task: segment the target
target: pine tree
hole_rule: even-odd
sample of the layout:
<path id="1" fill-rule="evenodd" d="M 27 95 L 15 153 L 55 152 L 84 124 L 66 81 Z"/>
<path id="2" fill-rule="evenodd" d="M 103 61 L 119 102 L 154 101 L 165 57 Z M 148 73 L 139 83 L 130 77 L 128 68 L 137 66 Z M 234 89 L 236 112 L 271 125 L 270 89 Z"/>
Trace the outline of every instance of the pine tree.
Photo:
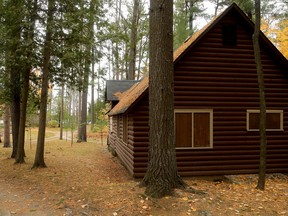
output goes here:
<path id="1" fill-rule="evenodd" d="M 194 23 L 197 16 L 198 17 L 204 16 L 203 11 L 204 13 L 203 0 L 178 0 L 175 2 L 174 23 L 174 48 L 176 48 L 182 44 L 189 35 L 191 35 L 197 31 L 197 25 L 196 27 Z"/>
<path id="2" fill-rule="evenodd" d="M 44 44 L 43 51 L 43 63 L 41 95 L 40 109 L 39 120 L 39 126 L 36 152 L 34 162 L 32 168 L 42 167 L 46 167 L 46 165 L 44 159 L 44 151 L 45 137 L 47 109 L 48 91 L 50 68 L 49 69 L 51 54 L 52 44 L 53 26 L 54 18 L 55 4 L 55 0 L 49 0 L 48 3 L 47 19 L 46 26 L 46 31 Z"/>

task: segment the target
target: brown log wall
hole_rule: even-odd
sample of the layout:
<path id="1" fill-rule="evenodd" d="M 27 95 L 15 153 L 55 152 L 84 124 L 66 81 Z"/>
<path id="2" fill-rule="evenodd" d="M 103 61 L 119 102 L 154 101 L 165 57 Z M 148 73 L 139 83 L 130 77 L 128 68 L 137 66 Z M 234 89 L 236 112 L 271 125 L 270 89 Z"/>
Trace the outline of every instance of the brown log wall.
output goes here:
<path id="1" fill-rule="evenodd" d="M 137 172 L 137 167 L 144 167 L 144 171 L 140 175 L 144 176 L 146 169 L 147 164 L 148 146 L 149 140 L 148 136 L 149 128 L 148 123 L 149 117 L 149 108 L 148 93 L 135 107 L 132 112 L 128 116 L 128 140 L 126 144 L 123 140 L 123 116 L 121 115 L 113 116 L 113 124 L 112 129 L 109 133 L 108 145 L 116 151 L 117 155 L 123 163 L 123 164 L 131 174 L 135 177 L 140 177 Z M 141 163 L 145 160 L 145 164 Z"/>
<path id="2" fill-rule="evenodd" d="M 207 34 L 197 46 L 175 65 L 175 109 L 213 109 L 213 148 L 204 150 L 196 149 L 177 149 L 177 161 L 179 170 L 182 176 L 222 174 L 257 173 L 259 160 L 259 132 L 246 131 L 246 115 L 247 109 L 259 109 L 258 86 L 256 68 L 254 61 L 253 46 L 251 38 L 253 34 L 244 27 L 238 24 L 238 39 L 236 47 L 225 47 L 222 45 L 221 30 L 221 23 Z M 267 131 L 268 147 L 267 166 L 267 172 L 288 172 L 288 97 L 288 85 L 287 72 L 278 65 L 276 60 L 262 43 L 263 50 L 261 54 L 265 81 L 267 109 L 279 109 L 284 111 L 284 131 L 270 132 Z M 229 17 L 230 24 L 233 17 Z"/>
<path id="3" fill-rule="evenodd" d="M 209 175 L 257 173 L 259 160 L 259 137 L 258 132 L 247 132 L 246 127 L 246 115 L 247 109 L 259 109 L 258 89 L 256 67 L 254 61 L 253 45 L 251 40 L 252 34 L 244 26 L 238 25 L 238 39 L 237 47 L 223 47 L 221 35 L 221 25 L 215 27 L 197 46 L 175 65 L 175 94 L 175 109 L 213 109 L 213 149 L 176 149 L 178 169 L 182 176 Z M 284 132 L 267 132 L 268 143 L 267 172 L 288 172 L 288 85 L 287 72 L 279 67 L 275 58 L 265 49 L 262 53 L 262 60 L 265 76 L 267 109 L 280 109 L 284 111 Z M 143 177 L 146 170 L 148 145 L 143 141 L 139 147 L 134 149 L 134 177 Z"/>
<path id="4" fill-rule="evenodd" d="M 221 23 L 219 23 L 190 51 L 174 66 L 175 70 L 174 83 L 175 109 L 213 109 L 213 149 L 176 149 L 178 170 L 182 176 L 211 175 L 257 173 L 259 160 L 259 132 L 246 131 L 246 115 L 247 109 L 259 109 L 258 89 L 256 67 L 254 61 L 254 57 L 251 31 L 247 30 L 245 26 L 237 25 L 237 47 L 226 47 L 222 45 Z M 265 80 L 267 109 L 278 109 L 284 111 L 284 131 L 267 132 L 268 145 L 267 154 L 267 172 L 288 172 L 288 70 L 280 67 L 272 53 L 262 44 L 262 50 L 261 54 Z M 148 159 L 148 133 L 149 129 L 148 122 L 149 110 L 148 93 L 129 114 L 128 135 L 128 144 L 124 143 L 112 133 L 113 145 L 117 150 L 119 156 L 134 177 L 143 177 L 146 171 Z M 229 23 L 238 21 L 231 17 L 227 17 Z"/>
<path id="5" fill-rule="evenodd" d="M 118 116 L 113 116 L 112 130 L 109 130 L 109 133 L 108 144 L 117 154 L 117 155 L 123 163 L 123 164 L 127 169 L 132 176 L 133 174 L 133 170 L 134 164 L 133 159 L 134 161 L 133 150 L 133 141 L 131 136 L 128 136 L 127 143 L 123 141 L 123 116 L 121 115 L 116 115 Z M 128 114 L 128 128 L 127 133 L 129 134 L 133 127 L 131 127 L 133 124 L 133 119 L 130 114 L 129 116 Z"/>

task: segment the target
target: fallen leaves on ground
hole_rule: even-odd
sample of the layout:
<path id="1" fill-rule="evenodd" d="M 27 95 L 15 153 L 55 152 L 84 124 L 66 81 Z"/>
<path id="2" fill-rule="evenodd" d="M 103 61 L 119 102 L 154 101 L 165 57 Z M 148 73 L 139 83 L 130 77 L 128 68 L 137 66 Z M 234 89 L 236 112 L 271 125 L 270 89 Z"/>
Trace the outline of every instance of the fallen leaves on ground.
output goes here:
<path id="1" fill-rule="evenodd" d="M 245 175 L 221 177 L 211 177 L 185 178 L 185 182 L 197 189 L 208 193 L 203 195 L 193 194 L 175 189 L 175 195 L 156 200 L 143 196 L 145 188 L 138 188 L 138 180 L 132 179 L 119 160 L 111 155 L 98 134 L 91 142 L 83 143 L 75 143 L 71 146 L 70 141 L 50 141 L 46 143 L 45 152 L 45 160 L 48 168 L 42 169 L 30 169 L 33 163 L 36 145 L 32 144 L 32 148 L 26 150 L 26 163 L 21 165 L 14 165 L 14 161 L 8 158 L 12 149 L 0 149 L 1 168 L 0 179 L 1 190 L 0 201 L 0 208 L 6 209 L 17 215 L 64 215 L 68 216 L 87 215 L 96 215 L 133 216 L 143 215 L 147 216 L 192 215 L 206 216 L 231 215 L 259 215 L 263 216 L 288 215 L 288 177 L 283 174 L 270 174 L 267 179 L 266 190 L 262 191 L 256 190 L 257 175 Z M 90 133 L 89 137 L 93 137 Z"/>

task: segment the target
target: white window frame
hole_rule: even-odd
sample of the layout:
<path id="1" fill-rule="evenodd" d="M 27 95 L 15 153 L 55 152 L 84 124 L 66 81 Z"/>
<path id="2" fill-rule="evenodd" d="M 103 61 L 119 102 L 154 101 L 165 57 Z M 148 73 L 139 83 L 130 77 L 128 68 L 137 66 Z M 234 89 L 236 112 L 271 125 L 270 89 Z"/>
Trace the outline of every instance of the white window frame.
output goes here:
<path id="1" fill-rule="evenodd" d="M 192 115 L 192 129 L 194 128 L 194 114 L 197 113 L 209 113 L 210 119 L 209 117 L 210 141 L 209 139 L 210 146 L 206 147 L 194 147 L 194 138 L 193 140 L 194 134 L 194 130 L 192 130 L 192 139 L 191 147 L 176 147 L 176 149 L 209 149 L 213 148 L 213 109 L 175 109 L 174 112 L 174 127 L 176 127 L 176 114 L 179 113 L 191 113 Z M 176 132 L 175 134 L 175 145 L 176 143 Z M 175 128 L 174 129 L 175 131 Z"/>
<path id="2" fill-rule="evenodd" d="M 266 113 L 279 113 L 280 117 L 280 125 L 279 129 L 266 129 L 266 131 L 284 131 L 283 124 L 283 112 L 284 114 L 283 110 L 266 110 Z M 259 129 L 250 129 L 249 126 L 249 122 L 250 118 L 249 120 L 250 115 L 248 114 L 253 113 L 259 113 L 260 115 L 260 110 L 247 110 L 246 115 L 246 130 L 249 131 L 259 131 Z"/>

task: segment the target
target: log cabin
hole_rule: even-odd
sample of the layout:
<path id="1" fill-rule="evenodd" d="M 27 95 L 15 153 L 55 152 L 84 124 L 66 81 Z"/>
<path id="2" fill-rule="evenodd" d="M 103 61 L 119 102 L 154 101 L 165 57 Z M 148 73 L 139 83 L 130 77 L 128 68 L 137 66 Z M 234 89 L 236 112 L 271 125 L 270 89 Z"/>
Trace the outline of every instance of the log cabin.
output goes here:
<path id="1" fill-rule="evenodd" d="M 201 30 L 186 40 L 174 53 L 174 100 L 175 144 L 178 170 L 181 176 L 244 174 L 258 173 L 259 164 L 259 98 L 256 65 L 255 64 L 252 37 L 254 30 L 254 24 L 236 4 L 233 4 L 209 23 Z M 108 114 L 110 119 L 108 145 L 118 156 L 132 176 L 136 178 L 143 177 L 147 168 L 149 139 L 148 135 L 149 97 L 148 93 L 149 79 L 145 77 L 121 95 L 119 101 Z M 265 86 L 267 117 L 266 127 L 267 141 L 267 172 L 288 173 L 288 61 L 261 31 L 260 44 Z"/>
<path id="2" fill-rule="evenodd" d="M 116 96 L 126 91 L 131 88 L 134 84 L 140 82 L 136 80 L 108 80 L 106 81 L 105 94 L 105 101 L 110 103 L 110 109 L 112 109 L 119 101 L 118 97 Z"/>

